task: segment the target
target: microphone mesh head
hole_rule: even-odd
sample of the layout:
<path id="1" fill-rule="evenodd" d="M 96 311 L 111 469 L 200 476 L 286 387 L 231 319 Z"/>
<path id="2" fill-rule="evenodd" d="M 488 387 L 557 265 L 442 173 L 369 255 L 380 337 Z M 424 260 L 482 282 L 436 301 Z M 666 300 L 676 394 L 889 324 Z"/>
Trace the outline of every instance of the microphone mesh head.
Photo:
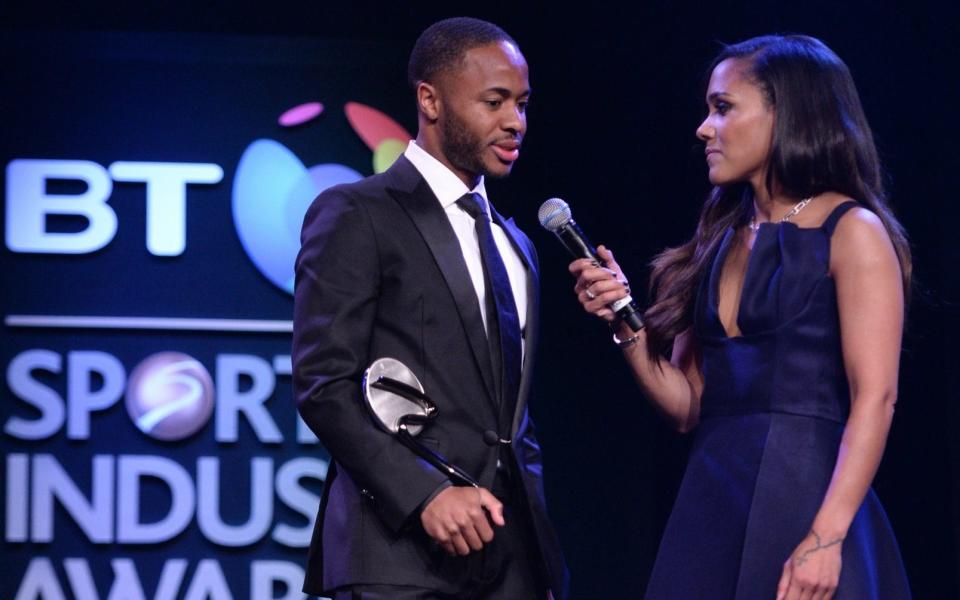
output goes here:
<path id="1" fill-rule="evenodd" d="M 559 228 L 572 219 L 572 213 L 570 208 L 566 202 L 559 198 L 551 198 L 544 202 L 538 210 L 538 218 L 542 226 L 546 229 L 552 232 L 556 232 Z"/>

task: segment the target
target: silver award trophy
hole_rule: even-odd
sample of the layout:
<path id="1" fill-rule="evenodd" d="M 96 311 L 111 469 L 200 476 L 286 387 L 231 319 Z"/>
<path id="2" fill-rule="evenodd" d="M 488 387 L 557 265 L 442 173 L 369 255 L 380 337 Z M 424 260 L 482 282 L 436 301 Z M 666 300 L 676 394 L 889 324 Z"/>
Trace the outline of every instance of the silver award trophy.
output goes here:
<path id="1" fill-rule="evenodd" d="M 438 411 L 436 405 L 426 394 L 422 385 L 414 373 L 400 361 L 392 358 L 381 358 L 374 361 L 364 373 L 362 386 L 364 399 L 378 426 L 388 433 L 395 436 L 412 451 L 450 478 L 455 485 L 479 487 L 478 483 L 468 474 L 416 440 L 416 436 L 422 431 L 425 425 L 437 417 Z"/>

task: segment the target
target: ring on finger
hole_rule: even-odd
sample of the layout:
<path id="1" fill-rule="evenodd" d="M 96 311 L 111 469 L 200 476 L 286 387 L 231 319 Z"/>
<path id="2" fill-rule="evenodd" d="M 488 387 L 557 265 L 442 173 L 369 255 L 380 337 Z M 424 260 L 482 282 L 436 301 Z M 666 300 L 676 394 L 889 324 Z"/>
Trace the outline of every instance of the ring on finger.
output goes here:
<path id="1" fill-rule="evenodd" d="M 596 299 L 596 295 L 587 287 L 584 291 L 586 296 L 590 300 Z"/>

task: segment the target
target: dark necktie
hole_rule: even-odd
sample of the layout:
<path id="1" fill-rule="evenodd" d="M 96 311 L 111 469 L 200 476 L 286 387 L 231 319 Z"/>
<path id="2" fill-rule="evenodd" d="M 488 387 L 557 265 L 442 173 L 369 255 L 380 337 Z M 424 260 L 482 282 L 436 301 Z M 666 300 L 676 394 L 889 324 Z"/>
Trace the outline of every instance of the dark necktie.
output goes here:
<path id="1" fill-rule="evenodd" d="M 501 413 L 511 420 L 518 392 L 521 367 L 521 335 L 517 310 L 508 275 L 493 236 L 491 221 L 487 214 L 485 201 L 479 194 L 467 193 L 456 203 L 474 219 L 485 277 L 487 305 L 488 339 L 500 397 Z M 510 436 L 509 431 L 501 431 L 501 437 Z"/>

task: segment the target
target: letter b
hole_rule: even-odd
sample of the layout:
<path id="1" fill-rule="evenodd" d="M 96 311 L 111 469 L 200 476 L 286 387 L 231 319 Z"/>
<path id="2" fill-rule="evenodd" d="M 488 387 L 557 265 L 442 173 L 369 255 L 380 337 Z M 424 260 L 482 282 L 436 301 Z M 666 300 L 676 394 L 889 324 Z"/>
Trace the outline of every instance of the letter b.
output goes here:
<path id="1" fill-rule="evenodd" d="M 112 182 L 106 169 L 93 162 L 78 160 L 55 160 L 17 159 L 8 163 L 6 171 L 6 243 L 10 251 L 19 252 L 78 254 L 93 252 L 103 247 L 113 239 L 117 230 L 117 215 L 107 203 L 112 190 Z M 46 217 L 53 214 L 81 216 L 88 221 L 87 227 L 78 233 L 47 232 Z M 66 195 L 47 194 L 47 180 L 81 180 L 88 187 L 83 193 Z"/>

